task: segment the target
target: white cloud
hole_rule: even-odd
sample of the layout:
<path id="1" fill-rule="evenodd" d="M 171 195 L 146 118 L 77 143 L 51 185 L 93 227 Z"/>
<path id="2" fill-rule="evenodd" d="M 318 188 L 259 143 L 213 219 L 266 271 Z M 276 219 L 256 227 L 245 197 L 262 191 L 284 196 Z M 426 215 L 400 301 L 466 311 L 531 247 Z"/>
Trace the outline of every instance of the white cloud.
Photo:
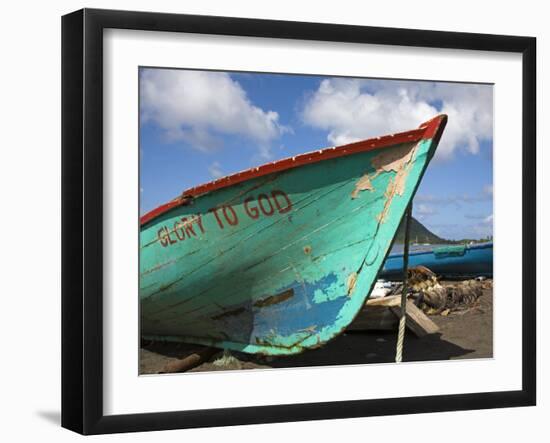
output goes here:
<path id="1" fill-rule="evenodd" d="M 471 204 L 483 202 L 487 202 L 492 200 L 492 194 L 485 192 L 475 195 L 466 194 L 460 195 L 449 195 L 442 197 L 429 194 L 420 194 L 415 196 L 414 201 L 416 203 L 428 203 L 434 205 L 438 205 L 442 206 L 449 205 L 455 205 L 457 208 L 463 204 Z"/>
<path id="2" fill-rule="evenodd" d="M 487 225 L 492 225 L 493 223 L 493 215 L 491 214 L 483 219 L 483 223 Z"/>
<path id="3" fill-rule="evenodd" d="M 375 136 L 412 129 L 439 113 L 446 113 L 450 118 L 436 155 L 440 159 L 450 158 L 458 148 L 474 154 L 478 154 L 481 141 L 492 139 L 492 120 L 493 99 L 491 86 L 483 85 L 377 80 L 345 79 L 324 79 L 318 89 L 307 98 L 302 110 L 303 121 L 310 126 L 330 131 L 327 138 L 329 143 L 339 145 Z"/>
<path id="4" fill-rule="evenodd" d="M 480 237 L 485 237 L 493 235 L 493 214 L 485 217 L 480 221 L 480 223 L 472 227 L 473 232 Z"/>
<path id="5" fill-rule="evenodd" d="M 140 85 L 141 114 L 142 122 L 154 122 L 164 130 L 164 135 L 171 141 L 181 140 L 187 142 L 195 149 L 208 152 L 222 145 L 223 141 L 220 135 L 226 134 L 243 136 L 254 141 L 261 158 L 267 159 L 271 157 L 270 148 L 271 142 L 285 132 L 285 127 L 280 124 L 278 113 L 270 110 L 265 111 L 252 103 L 242 87 L 226 73 L 197 71 L 160 69 L 148 69 L 141 72 Z"/>
<path id="6" fill-rule="evenodd" d="M 464 214 L 464 217 L 468 219 L 479 220 L 479 223 L 486 225 L 492 225 L 493 223 L 493 215 L 491 214 L 487 216 L 486 215 L 476 214 Z"/>
<path id="7" fill-rule="evenodd" d="M 216 179 L 221 177 L 225 175 L 224 174 L 221 168 L 221 164 L 217 161 L 215 161 L 208 167 L 208 171 L 212 177 Z"/>
<path id="8" fill-rule="evenodd" d="M 418 204 L 420 205 L 414 206 L 414 210 L 415 214 L 416 214 L 423 217 L 429 216 L 437 214 L 437 211 L 432 206 L 425 204 Z"/>

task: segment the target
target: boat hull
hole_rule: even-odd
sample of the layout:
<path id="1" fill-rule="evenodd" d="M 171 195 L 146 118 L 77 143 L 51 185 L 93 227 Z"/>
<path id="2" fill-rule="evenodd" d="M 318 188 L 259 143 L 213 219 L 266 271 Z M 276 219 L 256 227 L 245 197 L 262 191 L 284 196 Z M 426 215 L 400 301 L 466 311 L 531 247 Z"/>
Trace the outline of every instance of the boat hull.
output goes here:
<path id="1" fill-rule="evenodd" d="M 407 206 L 411 200 L 437 144 L 436 136 L 415 142 L 401 143 L 378 150 L 353 153 L 269 174 L 196 196 L 185 204 L 165 212 L 142 225 L 140 236 L 140 308 L 142 336 L 146 338 L 195 343 L 246 352 L 276 355 L 292 354 L 320 346 L 341 332 L 350 324 L 370 293 Z"/>
<path id="2" fill-rule="evenodd" d="M 456 248 L 454 252 L 442 248 L 429 251 L 414 252 L 409 254 L 408 267 L 421 266 L 425 266 L 438 275 L 448 278 L 461 278 L 482 276 L 487 277 L 493 277 L 493 243 L 488 243 L 470 246 L 464 246 Z M 403 254 L 392 254 L 387 258 L 379 277 L 390 280 L 402 280 L 403 276 Z"/>

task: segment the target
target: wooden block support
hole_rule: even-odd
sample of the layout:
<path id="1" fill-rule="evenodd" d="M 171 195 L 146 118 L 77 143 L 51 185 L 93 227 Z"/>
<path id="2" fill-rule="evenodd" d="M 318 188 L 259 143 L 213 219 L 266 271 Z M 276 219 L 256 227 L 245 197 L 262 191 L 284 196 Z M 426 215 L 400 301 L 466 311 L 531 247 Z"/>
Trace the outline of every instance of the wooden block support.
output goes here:
<path id="1" fill-rule="evenodd" d="M 355 319 L 347 329 L 351 331 L 374 330 L 397 330 L 401 310 L 400 305 L 401 295 L 379 298 L 368 300 L 365 305 Z M 439 327 L 425 315 L 423 311 L 417 308 L 411 300 L 407 300 L 406 312 L 407 311 L 406 325 L 417 337 L 422 337 L 439 331 Z"/>
<path id="2" fill-rule="evenodd" d="M 401 296 L 399 295 L 394 295 L 396 296 L 392 296 L 376 298 L 367 300 L 366 305 L 366 306 L 370 307 L 375 306 L 382 306 L 387 307 L 400 306 L 401 300 Z"/>
<path id="3" fill-rule="evenodd" d="M 374 330 L 382 330 L 386 331 L 397 330 L 398 319 L 388 307 L 384 306 L 378 306 L 374 306 L 362 309 L 355 319 L 347 329 L 351 331 Z"/>
<path id="4" fill-rule="evenodd" d="M 411 300 L 407 300 L 406 311 L 406 325 L 413 333 L 419 337 L 423 337 L 429 334 L 435 333 L 439 331 L 439 327 L 431 320 L 428 317 L 423 311 L 417 308 Z M 400 318 L 401 312 L 400 307 L 392 307 L 390 308 L 396 317 Z"/>

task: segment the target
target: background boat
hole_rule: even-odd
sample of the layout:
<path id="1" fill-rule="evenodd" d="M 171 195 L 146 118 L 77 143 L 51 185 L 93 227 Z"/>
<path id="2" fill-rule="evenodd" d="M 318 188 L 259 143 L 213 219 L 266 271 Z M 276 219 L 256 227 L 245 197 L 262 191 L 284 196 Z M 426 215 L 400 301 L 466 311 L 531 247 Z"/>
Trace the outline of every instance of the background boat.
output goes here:
<path id="1" fill-rule="evenodd" d="M 446 278 L 465 278 L 481 276 L 488 277 L 493 277 L 493 242 L 470 245 L 441 245 L 427 249 L 413 250 L 409 254 L 408 266 L 411 267 L 422 265 L 428 268 L 435 273 Z M 379 277 L 388 280 L 402 280 L 403 276 L 403 253 L 396 253 L 388 256 Z"/>

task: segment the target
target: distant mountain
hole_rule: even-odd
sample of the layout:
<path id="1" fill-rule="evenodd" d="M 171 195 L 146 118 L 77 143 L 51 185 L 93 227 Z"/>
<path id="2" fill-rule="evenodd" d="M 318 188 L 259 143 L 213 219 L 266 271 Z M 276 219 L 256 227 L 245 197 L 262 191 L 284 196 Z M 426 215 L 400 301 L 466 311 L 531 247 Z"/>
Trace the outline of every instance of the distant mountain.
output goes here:
<path id="1" fill-rule="evenodd" d="M 441 238 L 434 234 L 421 223 L 413 217 L 411 217 L 409 240 L 411 244 L 416 242 L 421 244 L 424 243 L 437 244 L 441 244 L 450 243 L 450 241 Z M 403 244 L 405 237 L 405 219 L 404 217 L 398 229 L 394 244 Z"/>

